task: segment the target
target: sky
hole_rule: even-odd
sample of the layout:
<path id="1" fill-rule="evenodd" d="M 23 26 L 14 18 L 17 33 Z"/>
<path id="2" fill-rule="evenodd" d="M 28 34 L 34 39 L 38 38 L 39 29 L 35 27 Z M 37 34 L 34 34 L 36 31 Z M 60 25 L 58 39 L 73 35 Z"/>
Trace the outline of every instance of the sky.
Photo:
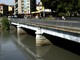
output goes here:
<path id="1" fill-rule="evenodd" d="M 8 4 L 9 5 L 13 5 L 14 4 L 14 0 L 0 0 L 0 3 Z"/>
<path id="2" fill-rule="evenodd" d="M 2 3 L 10 5 L 14 5 L 14 0 L 0 0 L 0 3 Z M 36 0 L 36 4 L 37 3 L 41 0 Z"/>

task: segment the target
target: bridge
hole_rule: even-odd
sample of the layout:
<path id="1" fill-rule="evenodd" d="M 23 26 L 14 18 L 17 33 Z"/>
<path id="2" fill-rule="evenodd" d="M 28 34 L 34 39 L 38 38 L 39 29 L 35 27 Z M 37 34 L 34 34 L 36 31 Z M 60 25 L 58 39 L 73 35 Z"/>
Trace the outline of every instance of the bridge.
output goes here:
<path id="1" fill-rule="evenodd" d="M 34 19 L 10 19 L 12 25 L 13 25 L 17 26 L 17 30 L 18 34 L 21 33 L 23 27 L 24 28 L 29 29 L 35 31 L 36 37 L 36 46 L 41 46 L 45 44 L 50 44 L 49 40 L 44 36 L 42 35 L 45 34 L 49 34 L 50 35 L 59 37 L 65 39 L 79 43 L 80 43 L 80 21 L 71 21 L 67 20 L 69 21 L 65 20 L 48 20 Z"/>

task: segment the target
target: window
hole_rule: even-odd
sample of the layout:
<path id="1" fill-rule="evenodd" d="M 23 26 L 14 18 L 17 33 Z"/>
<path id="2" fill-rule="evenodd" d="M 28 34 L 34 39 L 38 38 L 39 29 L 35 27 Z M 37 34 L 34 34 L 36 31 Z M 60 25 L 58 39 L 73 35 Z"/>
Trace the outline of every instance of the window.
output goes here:
<path id="1" fill-rule="evenodd" d="M 27 0 L 28 3 L 30 0 Z"/>

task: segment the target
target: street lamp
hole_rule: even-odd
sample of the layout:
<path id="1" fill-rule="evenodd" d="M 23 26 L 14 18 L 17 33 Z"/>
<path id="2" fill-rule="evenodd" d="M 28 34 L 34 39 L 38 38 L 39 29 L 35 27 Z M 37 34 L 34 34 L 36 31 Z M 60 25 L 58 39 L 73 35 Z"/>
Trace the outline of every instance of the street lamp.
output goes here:
<path id="1" fill-rule="evenodd" d="M 43 6 L 43 16 L 45 20 L 45 8 Z"/>

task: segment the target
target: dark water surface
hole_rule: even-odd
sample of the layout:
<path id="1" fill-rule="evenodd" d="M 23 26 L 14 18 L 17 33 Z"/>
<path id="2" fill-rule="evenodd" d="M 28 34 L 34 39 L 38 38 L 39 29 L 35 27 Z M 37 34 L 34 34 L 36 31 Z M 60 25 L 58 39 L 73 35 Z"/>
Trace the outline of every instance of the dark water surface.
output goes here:
<path id="1" fill-rule="evenodd" d="M 35 37 L 30 35 L 26 33 L 27 34 L 16 35 L 18 34 L 12 31 L 8 32 L 10 31 L 6 31 L 4 32 L 0 32 L 0 60 L 80 60 L 80 56 L 76 54 L 71 52 L 59 47 L 54 45 L 50 45 L 41 47 L 36 47 L 35 41 Z"/>

